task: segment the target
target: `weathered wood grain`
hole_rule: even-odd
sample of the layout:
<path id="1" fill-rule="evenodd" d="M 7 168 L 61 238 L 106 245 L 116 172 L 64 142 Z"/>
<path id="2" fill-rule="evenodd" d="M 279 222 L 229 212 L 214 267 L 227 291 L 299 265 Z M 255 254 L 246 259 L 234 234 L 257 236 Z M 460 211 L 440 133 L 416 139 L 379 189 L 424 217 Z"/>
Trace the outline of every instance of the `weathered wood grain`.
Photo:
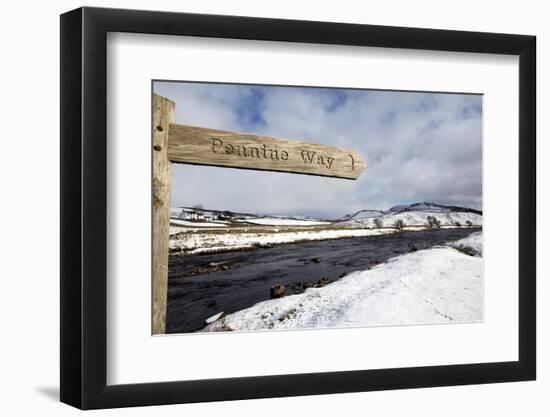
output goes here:
<path id="1" fill-rule="evenodd" d="M 319 145 L 255 135 L 203 128 L 184 125 L 172 124 L 169 129 L 168 156 L 169 160 L 173 162 L 274 171 L 287 172 L 352 179 L 356 180 L 367 166 L 359 154 L 353 150 Z"/>
<path id="2" fill-rule="evenodd" d="M 153 259 L 152 334 L 165 334 L 167 297 L 168 263 L 169 225 L 171 190 L 171 164 L 167 156 L 169 129 L 170 124 L 174 122 L 175 112 L 175 103 L 161 96 L 154 95 L 153 104 L 153 176 L 152 180 L 153 240 Z"/>

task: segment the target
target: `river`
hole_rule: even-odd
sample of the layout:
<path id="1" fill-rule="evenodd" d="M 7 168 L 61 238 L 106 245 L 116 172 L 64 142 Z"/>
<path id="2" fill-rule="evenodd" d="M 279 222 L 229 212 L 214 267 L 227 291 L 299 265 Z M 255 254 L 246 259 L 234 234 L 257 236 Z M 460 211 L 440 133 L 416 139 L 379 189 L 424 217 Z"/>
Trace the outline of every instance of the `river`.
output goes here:
<path id="1" fill-rule="evenodd" d="M 203 255 L 170 255 L 169 264 L 168 302 L 166 333 L 183 333 L 196 331 L 204 327 L 207 318 L 221 312 L 231 313 L 251 306 L 270 297 L 270 288 L 275 285 L 285 286 L 285 295 L 292 295 L 306 281 L 318 281 L 324 278 L 334 281 L 353 271 L 365 270 L 392 257 L 460 239 L 480 229 L 476 227 L 397 233 L 388 235 L 350 238 L 287 244 L 245 251 Z"/>

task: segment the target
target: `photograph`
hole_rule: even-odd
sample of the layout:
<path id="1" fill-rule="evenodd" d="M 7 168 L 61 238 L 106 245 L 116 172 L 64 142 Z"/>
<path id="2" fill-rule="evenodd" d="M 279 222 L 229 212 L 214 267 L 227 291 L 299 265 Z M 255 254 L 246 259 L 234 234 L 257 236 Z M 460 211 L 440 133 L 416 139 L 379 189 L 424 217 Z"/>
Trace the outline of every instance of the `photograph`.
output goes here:
<path id="1" fill-rule="evenodd" d="M 168 145 L 168 157 L 172 160 L 171 181 L 166 333 L 238 332 L 379 326 L 468 323 L 483 322 L 482 94 L 400 91 L 318 87 L 257 85 L 154 80 L 153 93 L 175 103 L 175 124 L 170 127 L 171 135 L 181 139 L 181 144 Z"/>
<path id="2" fill-rule="evenodd" d="M 30 95 L 15 91 L 29 82 L 8 82 L 9 97 L 27 104 L 16 106 L 11 126 L 42 126 L 59 135 L 57 147 L 40 135 L 21 141 L 27 169 L 13 156 L 10 171 L 25 174 L 28 184 L 11 180 L 21 203 L 7 206 L 34 221 L 37 202 L 54 216 L 40 235 L 58 237 L 60 246 L 31 252 L 39 267 L 35 291 L 28 292 L 29 279 L 18 279 L 29 257 L 29 233 L 21 233 L 21 221 L 9 221 L 15 240 L 11 282 L 24 284 L 8 296 L 9 335 L 15 335 L 7 381 L 21 382 L 7 404 L 13 410 L 36 403 L 32 408 L 63 407 L 66 413 L 131 407 L 137 413 L 159 406 L 170 415 L 206 407 L 217 413 L 240 415 L 271 411 L 273 415 L 313 410 L 329 415 L 349 409 L 391 410 L 390 414 L 440 415 L 442 409 L 461 416 L 498 410 L 536 416 L 543 399 L 537 348 L 541 340 L 537 277 L 541 229 L 536 227 L 541 185 L 539 139 L 541 37 L 550 34 L 542 16 L 524 5 L 500 11 L 496 22 L 493 7 L 465 7 L 430 15 L 415 6 L 398 15 L 395 6 L 312 8 L 292 2 L 292 8 L 260 11 L 220 1 L 218 5 L 153 10 L 145 5 L 98 7 L 90 6 L 65 6 L 54 14 L 41 10 L 31 22 L 41 33 L 24 34 L 26 48 L 16 44 L 17 53 L 36 73 L 32 51 L 48 51 L 56 62 L 39 75 L 56 81 L 34 83 L 44 94 Z M 14 359 L 23 346 L 35 346 L 38 339 L 45 348 L 29 367 Z M 50 263 L 57 284 L 44 279 Z M 456 403 L 458 390 L 469 398 Z M 26 108 L 42 110 L 30 118 Z"/>

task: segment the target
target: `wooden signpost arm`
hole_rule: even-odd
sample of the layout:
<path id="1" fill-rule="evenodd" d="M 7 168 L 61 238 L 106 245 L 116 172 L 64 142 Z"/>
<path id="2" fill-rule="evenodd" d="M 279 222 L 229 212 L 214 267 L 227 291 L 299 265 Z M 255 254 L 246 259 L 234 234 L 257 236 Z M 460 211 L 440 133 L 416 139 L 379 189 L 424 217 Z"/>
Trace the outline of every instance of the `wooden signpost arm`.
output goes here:
<path id="1" fill-rule="evenodd" d="M 171 162 L 260 170 L 285 172 L 342 178 L 356 180 L 367 166 L 359 154 L 355 150 L 308 143 L 292 140 L 234 132 L 184 125 L 174 124 L 170 126 L 168 149 L 168 157 Z"/>

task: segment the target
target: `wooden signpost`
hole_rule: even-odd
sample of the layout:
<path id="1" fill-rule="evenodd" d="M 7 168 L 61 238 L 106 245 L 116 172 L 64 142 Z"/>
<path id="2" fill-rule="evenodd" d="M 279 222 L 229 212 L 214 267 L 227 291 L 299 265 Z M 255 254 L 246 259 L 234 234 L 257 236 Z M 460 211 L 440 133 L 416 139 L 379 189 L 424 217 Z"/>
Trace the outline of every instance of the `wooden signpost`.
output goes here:
<path id="1" fill-rule="evenodd" d="M 154 94 L 153 107 L 153 204 L 153 269 L 152 324 L 153 334 L 165 334 L 168 278 L 168 254 L 171 189 L 171 162 L 295 173 L 342 178 L 356 180 L 367 166 L 359 154 L 353 150 L 319 145 L 289 140 L 175 124 L 175 102 Z"/>

